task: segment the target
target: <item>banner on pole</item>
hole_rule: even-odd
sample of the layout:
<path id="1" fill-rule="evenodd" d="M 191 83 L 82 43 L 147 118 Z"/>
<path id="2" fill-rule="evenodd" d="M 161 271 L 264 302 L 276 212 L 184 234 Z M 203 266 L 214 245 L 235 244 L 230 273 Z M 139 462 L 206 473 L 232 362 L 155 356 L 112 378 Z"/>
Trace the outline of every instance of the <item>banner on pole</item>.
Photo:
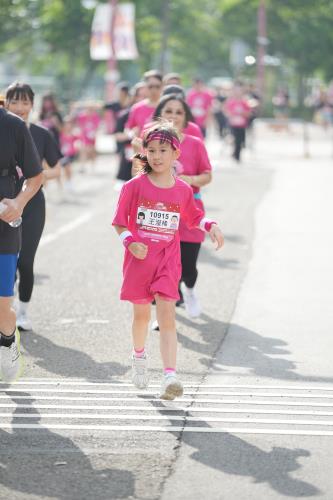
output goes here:
<path id="1" fill-rule="evenodd" d="M 92 60 L 107 60 L 111 58 L 115 55 L 116 59 L 121 60 L 129 60 L 138 58 L 138 54 L 135 37 L 135 4 L 127 3 L 117 5 L 115 16 L 113 30 L 113 44 L 114 54 L 112 48 L 111 31 L 113 12 L 113 7 L 109 4 L 99 4 L 96 8 L 93 20 L 90 44 L 90 55 Z"/>

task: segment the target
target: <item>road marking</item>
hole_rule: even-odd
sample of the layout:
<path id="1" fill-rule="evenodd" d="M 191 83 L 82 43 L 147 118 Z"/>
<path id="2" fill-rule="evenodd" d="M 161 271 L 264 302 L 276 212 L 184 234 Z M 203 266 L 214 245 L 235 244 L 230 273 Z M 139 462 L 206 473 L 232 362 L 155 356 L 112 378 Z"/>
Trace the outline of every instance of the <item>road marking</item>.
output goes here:
<path id="1" fill-rule="evenodd" d="M 132 411 L 140 411 L 153 412 L 157 411 L 170 412 L 184 412 L 189 414 L 194 413 L 208 413 L 243 414 L 284 415 L 307 416 L 322 416 L 333 417 L 333 412 L 309 411 L 280 410 L 252 409 L 248 408 L 238 409 L 211 407 L 205 407 L 207 408 L 187 406 L 183 407 L 151 406 L 99 405 L 58 405 L 28 404 L 12 404 L 0 404 L 0 408 L 17 409 L 53 409 L 86 410 L 109 410 Z M 168 402 L 168 404 L 172 403 L 175 404 L 175 402 Z M 157 400 L 149 400 L 153 402 Z"/>
<path id="2" fill-rule="evenodd" d="M 278 435 L 320 436 L 333 436 L 333 431 L 300 430 L 278 429 L 250 429 L 227 427 L 177 427 L 172 425 L 163 427 L 155 426 L 134 426 L 127 425 L 123 426 L 119 425 L 87 425 L 65 424 L 50 424 L 46 425 L 30 424 L 23 424 L 3 423 L 0 428 L 12 430 L 18 429 L 51 431 L 52 430 L 72 430 L 108 431 L 114 431 L 118 432 L 125 431 L 135 432 L 139 431 L 154 432 L 171 432 L 210 433 L 226 433 L 234 435 L 239 434 L 255 435 L 255 434 Z"/>
<path id="3" fill-rule="evenodd" d="M 95 211 L 91 211 L 83 214 L 77 218 L 61 227 L 56 231 L 54 233 L 48 234 L 42 237 L 39 246 L 43 246 L 54 241 L 64 234 L 69 232 L 92 219 L 96 212 Z"/>
<path id="4" fill-rule="evenodd" d="M 33 418 L 39 420 L 51 418 L 64 419 L 78 419 L 83 420 L 87 419 L 102 420 L 139 420 L 143 421 L 158 420 L 178 421 L 197 422 L 205 423 L 210 422 L 237 423 L 244 423 L 248 425 L 253 424 L 287 425 L 298 426 L 333 426 L 333 421 L 298 420 L 277 419 L 237 418 L 205 417 L 199 417 L 172 415 L 167 416 L 163 415 L 139 415 L 117 414 L 85 414 L 79 413 L 75 414 L 71 413 L 67 414 L 60 413 L 50 414 L 46 413 L 42 414 L 38 413 L 22 413 L 18 414 L 0 413 L 0 418 L 10 418 L 14 420 L 22 418 L 25 419 L 29 419 Z"/>
<path id="5" fill-rule="evenodd" d="M 114 382 L 105 380 L 100 381 L 96 380 L 90 382 L 80 379 L 76 379 L 42 378 L 38 379 L 34 378 L 26 378 L 13 383 L 16 385 L 55 385 L 53 384 L 70 385 L 90 386 L 103 385 L 125 387 L 133 387 L 132 383 L 125 381 L 118 381 Z M 311 391 L 316 391 L 320 390 L 333 392 L 333 387 L 313 386 L 307 386 L 301 387 L 297 385 L 289 386 L 268 386 L 233 384 L 208 384 L 188 383 L 184 382 L 184 387 L 206 388 L 239 389 L 273 390 L 286 390 Z M 161 385 L 152 383 L 148 387 L 159 387 Z M 0 380 L 0 386 L 9 384 Z M 105 322 L 109 320 L 101 320 Z"/>

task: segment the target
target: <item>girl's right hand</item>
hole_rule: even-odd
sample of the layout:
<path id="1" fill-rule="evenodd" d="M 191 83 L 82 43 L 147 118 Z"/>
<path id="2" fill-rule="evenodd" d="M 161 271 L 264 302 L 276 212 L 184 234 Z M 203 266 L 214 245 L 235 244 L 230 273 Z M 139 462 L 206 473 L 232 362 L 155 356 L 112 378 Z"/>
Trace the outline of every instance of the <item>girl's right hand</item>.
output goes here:
<path id="1" fill-rule="evenodd" d="M 148 246 L 142 243 L 134 242 L 128 246 L 128 250 L 132 253 L 132 255 L 141 260 L 143 260 L 146 258 L 148 251 Z"/>

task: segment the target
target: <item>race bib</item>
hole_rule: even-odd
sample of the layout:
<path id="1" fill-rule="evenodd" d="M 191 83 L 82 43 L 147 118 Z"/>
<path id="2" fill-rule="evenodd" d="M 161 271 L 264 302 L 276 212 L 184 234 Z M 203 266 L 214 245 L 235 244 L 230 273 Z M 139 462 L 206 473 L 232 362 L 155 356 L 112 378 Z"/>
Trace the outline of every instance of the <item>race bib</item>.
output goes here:
<path id="1" fill-rule="evenodd" d="M 136 222 L 139 235 L 144 238 L 149 238 L 153 240 L 162 240 L 169 241 L 173 239 L 175 234 L 179 227 L 180 215 L 180 209 L 179 205 L 159 202 L 155 203 L 148 200 L 143 200 L 139 205 L 137 212 L 137 217 Z"/>

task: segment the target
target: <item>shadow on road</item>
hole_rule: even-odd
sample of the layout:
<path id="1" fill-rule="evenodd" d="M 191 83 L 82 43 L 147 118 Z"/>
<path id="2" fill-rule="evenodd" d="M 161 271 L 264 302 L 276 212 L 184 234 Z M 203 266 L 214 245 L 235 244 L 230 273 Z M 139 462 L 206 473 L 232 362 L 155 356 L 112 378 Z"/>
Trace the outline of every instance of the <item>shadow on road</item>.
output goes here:
<path id="1" fill-rule="evenodd" d="M 20 498 L 25 498 L 29 495 L 35 495 L 41 498 L 53 498 L 71 500 L 89 500 L 93 499 L 110 500 L 110 498 L 134 498 L 135 492 L 135 479 L 131 471 L 115 469 L 94 468 L 89 459 L 70 438 L 54 433 L 41 425 L 39 412 L 32 407 L 25 410 L 18 408 L 14 412 L 13 416 L 23 412 L 37 415 L 30 418 L 15 418 L 11 423 L 20 424 L 33 424 L 42 426 L 38 430 L 29 430 L 17 428 L 7 432 L 0 428 L 0 472 L 1 498 L 5 498 L 2 494 L 4 487 L 8 488 L 12 494 L 6 498 L 17 498 L 17 492 L 24 493 Z M 26 400 L 16 399 L 8 393 L 14 403 L 33 404 L 32 400 Z M 22 391 L 21 396 L 29 396 L 31 395 Z"/>
<path id="2" fill-rule="evenodd" d="M 268 378 L 304 382 L 310 382 L 333 383 L 333 377 L 309 376 L 297 374 L 297 363 L 282 356 L 292 356 L 286 342 L 278 338 L 266 337 L 239 325 L 226 323 L 215 319 L 205 314 L 201 315 L 200 322 L 191 320 L 177 313 L 177 321 L 191 328 L 197 329 L 203 341 L 201 343 L 184 334 L 178 333 L 178 339 L 183 347 L 205 355 L 200 362 L 210 368 L 214 360 L 210 359 L 222 348 L 222 355 L 218 361 L 218 365 L 214 365 L 214 370 L 223 372 L 227 370 L 230 374 L 230 367 L 235 369 L 232 375 L 237 375 L 237 368 L 248 369 L 247 373 Z M 226 335 L 232 336 L 232 340 L 238 348 L 231 348 L 223 350 L 223 341 Z"/>
<path id="3" fill-rule="evenodd" d="M 94 359 L 84 352 L 72 348 L 61 346 L 42 336 L 35 332 L 21 336 L 22 343 L 27 353 L 34 358 L 34 364 L 41 367 L 54 374 L 71 378 L 86 378 L 87 380 L 102 379 L 111 379 L 116 376 L 118 377 L 123 375 L 128 371 L 128 367 L 115 362 L 98 363 Z M 103 347 L 98 344 L 99 349 Z"/>
<path id="4" fill-rule="evenodd" d="M 193 468 L 190 459 L 213 469 L 232 475 L 250 477 L 254 483 L 267 483 L 272 489 L 284 496 L 297 497 L 308 497 L 318 495 L 322 493 L 318 488 L 307 482 L 291 477 L 291 472 L 301 469 L 302 465 L 297 462 L 300 457 L 311 457 L 309 450 L 294 448 L 273 447 L 267 452 L 231 433 L 202 433 L 190 432 L 174 433 L 170 430 L 179 440 L 180 446 L 184 443 L 195 450 L 189 456 L 189 462 L 185 464 L 188 474 L 181 469 L 177 477 L 177 466 L 174 466 L 175 474 L 173 481 L 176 485 L 181 477 L 182 487 L 186 487 L 188 482 L 195 492 L 196 484 L 201 485 L 206 483 L 208 477 L 215 478 L 209 475 L 204 468 Z M 205 422 L 195 423 L 184 423 L 191 426 L 196 425 L 201 427 L 210 428 L 209 424 Z M 160 401 L 153 402 L 151 406 L 158 407 L 164 404 Z M 170 419 L 169 425 L 179 425 Z M 223 485 L 221 481 L 221 498 L 223 498 Z M 158 413 L 165 415 L 162 410 L 157 409 Z M 190 406 L 186 414 L 191 414 Z M 168 402 L 164 406 L 169 407 Z M 185 460 L 182 460 L 182 468 Z"/>

